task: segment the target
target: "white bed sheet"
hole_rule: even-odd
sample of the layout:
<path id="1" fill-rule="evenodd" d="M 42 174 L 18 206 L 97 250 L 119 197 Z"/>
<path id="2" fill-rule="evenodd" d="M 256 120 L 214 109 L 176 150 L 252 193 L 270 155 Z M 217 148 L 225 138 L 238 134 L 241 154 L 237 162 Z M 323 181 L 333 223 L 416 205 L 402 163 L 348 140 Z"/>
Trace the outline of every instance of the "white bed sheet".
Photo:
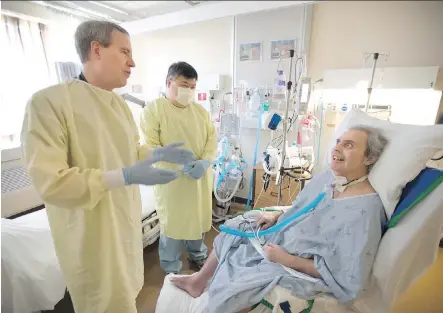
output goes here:
<path id="1" fill-rule="evenodd" d="M 63 298 L 66 288 L 55 252 L 46 213 L 44 209 L 13 220 L 2 219 L 2 252 L 1 256 L 2 272 L 2 312 L 11 313 L 29 313 L 41 310 L 50 310 Z"/>
<path id="2" fill-rule="evenodd" d="M 31 213 L 12 220 L 2 218 L 2 255 L 1 259 L 2 269 L 1 283 L 2 297 L 1 311 L 7 313 L 29 313 L 44 310 L 52 310 L 57 303 L 63 298 L 66 288 L 55 252 L 46 211 L 43 209 L 36 212 Z M 155 211 L 155 198 L 152 186 L 140 186 L 142 202 L 142 220 L 152 216 Z M 152 244 L 152 235 L 147 242 Z M 152 233 L 156 232 L 153 228 Z"/>

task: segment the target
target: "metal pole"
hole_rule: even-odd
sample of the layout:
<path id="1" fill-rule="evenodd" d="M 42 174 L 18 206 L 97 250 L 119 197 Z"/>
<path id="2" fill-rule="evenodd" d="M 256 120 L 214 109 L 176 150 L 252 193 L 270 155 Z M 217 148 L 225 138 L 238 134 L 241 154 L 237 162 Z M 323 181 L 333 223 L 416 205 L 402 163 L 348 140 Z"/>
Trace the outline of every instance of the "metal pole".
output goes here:
<path id="1" fill-rule="evenodd" d="M 374 79 L 376 66 L 379 55 L 379 53 L 374 53 L 373 56 L 374 61 L 373 66 L 371 79 L 370 84 L 367 90 L 368 91 L 368 95 L 367 100 L 365 111 L 367 113 L 369 105 L 370 99 L 372 92 L 373 81 Z"/>
<path id="2" fill-rule="evenodd" d="M 279 172 L 280 172 L 278 184 L 279 186 L 278 196 L 278 200 L 277 205 L 280 206 L 282 188 L 282 184 L 283 180 L 282 179 L 284 172 L 284 164 L 286 153 L 286 141 L 287 137 L 288 119 L 290 101 L 292 85 L 291 77 L 292 75 L 292 71 L 293 59 L 295 52 L 294 50 L 290 50 L 290 58 L 289 75 L 289 79 L 287 83 L 287 93 L 286 104 L 285 115 L 283 123 L 283 132 L 284 130 L 283 139 L 283 146 L 281 159 L 282 161 Z"/>

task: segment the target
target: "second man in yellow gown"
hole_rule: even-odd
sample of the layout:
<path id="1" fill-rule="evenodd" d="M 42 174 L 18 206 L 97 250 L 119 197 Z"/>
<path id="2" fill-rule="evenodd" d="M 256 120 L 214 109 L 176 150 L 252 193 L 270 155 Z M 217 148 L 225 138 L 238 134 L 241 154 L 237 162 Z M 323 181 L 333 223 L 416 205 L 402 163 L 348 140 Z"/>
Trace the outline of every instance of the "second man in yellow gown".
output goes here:
<path id="1" fill-rule="evenodd" d="M 159 250 L 160 264 L 166 273 L 179 273 L 183 263 L 179 260 L 185 247 L 189 255 L 189 260 L 198 266 L 202 266 L 207 257 L 208 250 L 203 241 L 205 232 L 209 232 L 212 221 L 212 193 L 213 177 L 211 163 L 215 160 L 217 147 L 216 131 L 209 114 L 200 104 L 195 103 L 194 96 L 198 75 L 195 69 L 189 64 L 185 62 L 171 64 L 166 79 L 167 88 L 165 97 L 156 100 L 145 108 L 141 121 L 141 127 L 145 142 L 151 148 L 163 146 L 173 142 L 185 142 L 184 147 L 194 152 L 196 159 L 193 163 L 184 167 L 179 165 L 162 162 L 157 163 L 156 167 L 173 170 L 180 170 L 179 178 L 165 186 L 154 186 L 161 229 Z"/>

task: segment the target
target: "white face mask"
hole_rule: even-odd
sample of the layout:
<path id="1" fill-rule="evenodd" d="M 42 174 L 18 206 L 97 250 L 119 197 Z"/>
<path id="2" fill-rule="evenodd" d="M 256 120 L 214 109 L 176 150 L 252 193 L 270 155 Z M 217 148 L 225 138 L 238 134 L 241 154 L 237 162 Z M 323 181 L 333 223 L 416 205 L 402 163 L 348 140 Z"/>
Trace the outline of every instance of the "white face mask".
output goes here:
<path id="1" fill-rule="evenodd" d="M 190 104 L 194 102 L 195 94 L 194 90 L 193 90 L 189 88 L 178 87 L 178 90 L 177 95 L 175 100 L 179 103 L 184 106 L 188 106 Z"/>

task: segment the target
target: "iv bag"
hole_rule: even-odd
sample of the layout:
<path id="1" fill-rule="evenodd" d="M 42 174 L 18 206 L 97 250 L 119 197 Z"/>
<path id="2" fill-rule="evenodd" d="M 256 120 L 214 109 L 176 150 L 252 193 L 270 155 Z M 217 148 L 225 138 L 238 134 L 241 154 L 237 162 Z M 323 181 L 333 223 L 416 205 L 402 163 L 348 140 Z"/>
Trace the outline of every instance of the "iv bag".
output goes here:
<path id="1" fill-rule="evenodd" d="M 286 80 L 284 72 L 280 70 L 276 72 L 278 73 L 274 79 L 274 86 L 273 99 L 276 100 L 281 100 L 285 99 L 286 91 Z"/>

